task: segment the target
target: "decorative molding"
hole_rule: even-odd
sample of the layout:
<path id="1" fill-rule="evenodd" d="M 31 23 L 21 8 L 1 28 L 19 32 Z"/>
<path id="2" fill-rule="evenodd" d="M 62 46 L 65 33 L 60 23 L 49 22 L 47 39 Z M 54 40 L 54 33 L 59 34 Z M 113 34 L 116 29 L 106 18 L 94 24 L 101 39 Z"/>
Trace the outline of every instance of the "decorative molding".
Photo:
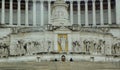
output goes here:
<path id="1" fill-rule="evenodd" d="M 43 28 L 12 28 L 12 33 L 21 33 L 34 32 L 43 32 L 44 31 Z"/>

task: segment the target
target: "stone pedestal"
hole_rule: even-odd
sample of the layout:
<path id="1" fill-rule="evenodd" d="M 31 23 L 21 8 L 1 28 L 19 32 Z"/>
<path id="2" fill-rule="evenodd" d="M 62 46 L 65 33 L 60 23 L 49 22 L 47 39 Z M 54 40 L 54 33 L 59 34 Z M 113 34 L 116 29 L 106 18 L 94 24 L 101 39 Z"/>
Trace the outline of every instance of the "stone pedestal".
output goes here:
<path id="1" fill-rule="evenodd" d="M 69 20 L 69 18 L 67 17 L 69 17 L 67 9 L 68 9 L 68 5 L 64 2 L 66 1 L 60 0 L 58 0 L 53 4 L 52 9 L 52 17 L 51 24 L 55 26 L 60 26 L 61 24 L 61 23 L 65 25 L 66 26 L 70 25 Z"/>

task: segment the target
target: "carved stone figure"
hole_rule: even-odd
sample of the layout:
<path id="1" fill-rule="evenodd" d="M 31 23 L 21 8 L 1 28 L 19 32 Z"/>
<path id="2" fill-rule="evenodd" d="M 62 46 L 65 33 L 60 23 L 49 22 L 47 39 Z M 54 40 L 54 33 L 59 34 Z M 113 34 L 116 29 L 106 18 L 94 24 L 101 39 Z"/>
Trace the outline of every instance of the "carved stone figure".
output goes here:
<path id="1" fill-rule="evenodd" d="M 16 45 L 17 47 L 18 55 L 22 56 L 23 55 L 25 54 L 25 51 L 23 47 L 24 43 L 23 45 L 23 40 L 18 40 Z"/>
<path id="2" fill-rule="evenodd" d="M 9 50 L 9 46 L 5 43 L 0 43 L 0 57 L 8 57 L 9 53 L 10 55 Z"/>
<path id="3" fill-rule="evenodd" d="M 28 42 L 27 44 L 27 48 L 28 52 L 27 50 L 27 55 L 31 55 L 31 48 L 32 50 L 31 46 L 31 42 Z"/>
<path id="4" fill-rule="evenodd" d="M 53 47 L 52 45 L 52 41 L 48 41 L 48 47 L 47 51 L 50 52 L 54 51 L 53 50 L 52 47 Z"/>
<path id="5" fill-rule="evenodd" d="M 120 43 L 119 42 L 114 44 L 112 46 L 112 54 L 120 54 Z"/>
<path id="6" fill-rule="evenodd" d="M 73 52 L 80 52 L 80 45 L 79 41 L 73 41 L 72 46 L 73 44 Z"/>
<path id="7" fill-rule="evenodd" d="M 97 48 L 97 53 L 101 53 L 101 46 L 99 44 Z"/>
<path id="8" fill-rule="evenodd" d="M 73 48 L 72 49 L 74 53 L 75 51 L 76 43 L 73 41 L 72 44 Z"/>
<path id="9" fill-rule="evenodd" d="M 104 53 L 105 47 L 105 41 L 101 40 L 100 39 L 98 45 L 97 49 L 97 53 L 101 53 L 100 54 Z"/>
<path id="10" fill-rule="evenodd" d="M 86 40 L 83 41 L 85 48 L 85 52 L 89 53 L 90 51 L 90 42 Z"/>
<path id="11" fill-rule="evenodd" d="M 94 43 L 94 53 L 97 53 L 97 43 Z"/>
<path id="12" fill-rule="evenodd" d="M 4 55 L 7 57 L 9 53 L 9 50 L 7 44 L 4 43 L 4 47 L 3 45 L 4 51 Z"/>
<path id="13" fill-rule="evenodd" d="M 64 50 L 65 52 L 66 42 L 67 44 L 67 39 L 63 36 L 59 38 L 58 41 L 59 42 L 63 52 Z"/>
<path id="14" fill-rule="evenodd" d="M 43 52 L 43 45 L 42 41 L 39 41 L 39 52 Z"/>

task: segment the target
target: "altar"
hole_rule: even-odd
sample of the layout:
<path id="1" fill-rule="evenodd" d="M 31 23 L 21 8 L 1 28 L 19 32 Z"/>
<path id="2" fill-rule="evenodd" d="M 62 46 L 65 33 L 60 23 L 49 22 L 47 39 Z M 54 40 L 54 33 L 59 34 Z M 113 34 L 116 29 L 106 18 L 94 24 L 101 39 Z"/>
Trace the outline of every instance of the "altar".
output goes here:
<path id="1" fill-rule="evenodd" d="M 109 34 L 110 28 L 106 27 L 98 27 L 100 28 L 94 27 L 83 27 L 78 24 L 71 24 L 71 22 L 69 16 L 70 16 L 68 12 L 68 4 L 63 0 L 56 0 L 52 5 L 51 10 L 51 16 L 50 23 L 46 24 L 42 27 L 16 27 L 8 28 L 10 29 L 5 31 L 10 31 L 8 37 L 4 37 L 6 38 L 6 43 L 0 44 L 3 46 L 0 50 L 3 50 L 0 52 L 5 55 L 3 56 L 32 56 L 36 55 L 34 58 L 39 55 L 41 59 L 47 59 L 45 60 L 56 59 L 60 60 L 62 59 L 63 61 L 66 60 L 81 60 L 79 59 L 91 60 L 95 59 L 97 62 L 97 58 L 93 58 L 98 56 L 98 60 L 100 58 L 104 60 L 107 55 L 118 55 L 119 57 L 120 51 L 119 45 L 120 41 L 120 40 L 116 38 L 110 33 Z M 61 58 L 62 56 L 63 55 L 64 55 L 64 59 Z M 2 52 L 4 49 L 5 51 L 6 52 Z M 3 41 L 1 42 L 5 42 L 5 41 Z"/>
<path id="2" fill-rule="evenodd" d="M 52 10 L 52 15 L 51 13 L 52 18 L 51 19 L 51 23 L 44 26 L 46 27 L 42 28 L 38 28 L 40 27 L 32 28 L 34 27 L 21 28 L 17 28 L 13 29 L 11 34 L 10 37 L 10 55 L 29 55 L 45 53 L 68 53 L 66 54 L 74 53 L 96 55 L 103 55 L 112 54 L 112 50 L 111 46 L 113 45 L 112 42 L 112 41 L 114 38 L 111 33 L 107 33 L 109 30 L 108 28 L 96 28 L 86 27 L 82 27 L 76 24 L 72 25 L 71 24 L 69 19 L 68 10 L 67 12 L 68 6 L 65 2 L 66 1 L 61 0 L 57 0 L 53 5 Z M 106 31 L 106 34 L 105 32 L 103 31 Z"/>

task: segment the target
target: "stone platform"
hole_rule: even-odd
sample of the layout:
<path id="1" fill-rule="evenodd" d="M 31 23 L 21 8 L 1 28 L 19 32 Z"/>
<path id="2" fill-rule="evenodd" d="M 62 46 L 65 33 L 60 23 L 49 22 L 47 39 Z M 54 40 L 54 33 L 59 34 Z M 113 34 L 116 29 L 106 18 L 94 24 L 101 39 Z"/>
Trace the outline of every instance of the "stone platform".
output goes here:
<path id="1" fill-rule="evenodd" d="M 21 62 L 7 63 L 0 63 L 0 70 L 120 70 L 120 63 L 114 62 L 116 63 L 104 62 L 47 62 L 43 61 L 45 62 Z"/>
<path id="2" fill-rule="evenodd" d="M 47 61 L 48 62 L 58 60 L 56 61 L 61 61 L 62 60 L 62 56 L 64 55 L 65 57 L 65 62 L 69 62 L 70 60 L 71 59 L 76 62 L 86 61 L 93 62 L 120 62 L 120 57 L 107 56 L 99 55 L 88 55 L 76 54 L 43 54 L 39 55 L 35 55 L 27 56 L 29 55 L 23 56 L 12 57 L 4 58 L 0 58 L 0 62 L 25 62 L 32 61 L 36 62 Z"/>

